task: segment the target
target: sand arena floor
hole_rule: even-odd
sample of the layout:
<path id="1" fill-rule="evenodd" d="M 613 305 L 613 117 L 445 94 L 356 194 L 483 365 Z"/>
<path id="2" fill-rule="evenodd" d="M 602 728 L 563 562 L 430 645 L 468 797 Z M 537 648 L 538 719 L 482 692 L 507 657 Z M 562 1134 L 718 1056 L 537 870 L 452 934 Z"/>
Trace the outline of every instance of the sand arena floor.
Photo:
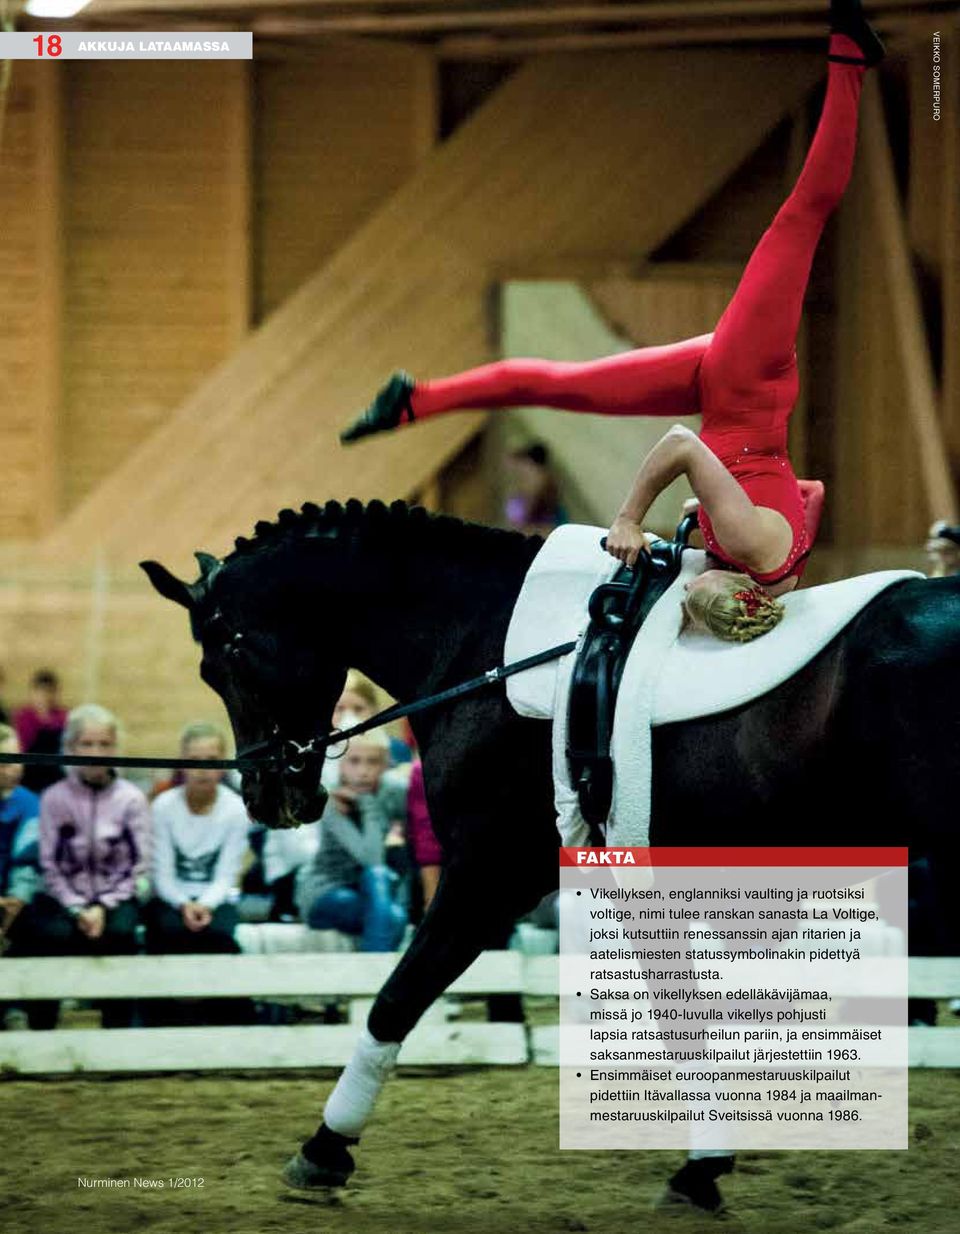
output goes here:
<path id="1" fill-rule="evenodd" d="M 682 1156 L 677 1153 L 561 1153 L 557 1148 L 557 1073 L 550 1068 L 402 1071 L 386 1088 L 377 1115 L 357 1152 L 359 1169 L 350 1187 L 331 1197 L 291 1192 L 278 1181 L 279 1167 L 301 1138 L 312 1132 L 334 1073 L 178 1075 L 130 1078 L 4 1079 L 0 1084 L 0 1229 L 6 1234 L 183 1234 L 272 1234 L 281 1230 L 321 1234 L 566 1234 L 631 1234 L 718 1229 L 721 1223 L 691 1214 L 653 1214 L 650 1206 Z M 959 1229 L 957 1163 L 960 1146 L 960 1071 L 911 1073 L 911 1148 L 907 1153 L 741 1153 L 736 1174 L 722 1183 L 732 1212 L 722 1228 L 762 1234 L 826 1230 L 863 1234 L 897 1228 L 925 1234 L 954 1234 Z M 77 1184 L 79 1178 L 203 1179 L 202 1188 L 85 1190 Z"/>

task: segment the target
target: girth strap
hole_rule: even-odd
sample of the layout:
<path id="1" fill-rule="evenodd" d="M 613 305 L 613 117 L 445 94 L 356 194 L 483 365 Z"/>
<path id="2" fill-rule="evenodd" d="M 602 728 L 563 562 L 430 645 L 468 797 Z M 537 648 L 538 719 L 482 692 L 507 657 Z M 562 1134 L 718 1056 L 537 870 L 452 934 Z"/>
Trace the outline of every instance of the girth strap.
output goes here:
<path id="1" fill-rule="evenodd" d="M 612 581 L 595 588 L 588 605 L 590 623 L 582 639 L 571 679 L 567 720 L 567 755 L 571 784 L 577 789 L 582 814 L 589 827 L 591 844 L 602 845 L 613 794 L 613 765 L 610 752 L 617 697 L 626 660 L 635 639 L 649 612 L 677 577 L 690 533 L 696 525 L 696 515 L 690 515 L 679 524 L 674 541 L 655 541 L 647 552 L 641 554 L 634 569 L 622 567 Z"/>

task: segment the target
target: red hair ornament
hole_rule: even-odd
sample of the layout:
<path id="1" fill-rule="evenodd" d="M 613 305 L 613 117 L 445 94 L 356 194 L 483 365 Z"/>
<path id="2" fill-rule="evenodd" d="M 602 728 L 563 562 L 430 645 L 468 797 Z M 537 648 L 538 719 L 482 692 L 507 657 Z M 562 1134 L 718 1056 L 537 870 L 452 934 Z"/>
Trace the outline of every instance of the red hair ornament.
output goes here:
<path id="1" fill-rule="evenodd" d="M 758 612 L 767 602 L 768 596 L 759 588 L 742 589 L 734 593 L 734 598 L 743 603 L 747 617 L 752 618 L 756 616 Z"/>

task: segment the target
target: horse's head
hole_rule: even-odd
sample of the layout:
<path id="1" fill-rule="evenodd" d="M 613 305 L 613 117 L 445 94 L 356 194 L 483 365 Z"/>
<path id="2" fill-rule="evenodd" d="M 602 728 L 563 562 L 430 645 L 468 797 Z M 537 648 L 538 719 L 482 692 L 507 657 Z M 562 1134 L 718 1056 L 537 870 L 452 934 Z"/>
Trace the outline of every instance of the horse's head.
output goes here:
<path id="1" fill-rule="evenodd" d="M 316 755 L 300 756 L 296 751 L 319 732 L 329 731 L 333 708 L 345 682 L 346 670 L 329 663 L 329 644 L 322 632 L 309 628 L 303 608 L 285 600 L 281 591 L 260 590 L 253 595 L 229 564 L 204 553 L 196 553 L 202 574 L 195 583 L 184 583 L 156 561 L 140 563 L 157 592 L 188 609 L 193 636 L 202 646 L 201 677 L 222 699 L 228 711 L 239 754 L 260 742 L 272 742 L 281 749 L 281 766 L 243 772 L 243 797 L 252 818 L 272 828 L 294 826 L 320 818 L 328 796 L 320 781 L 322 758 Z"/>

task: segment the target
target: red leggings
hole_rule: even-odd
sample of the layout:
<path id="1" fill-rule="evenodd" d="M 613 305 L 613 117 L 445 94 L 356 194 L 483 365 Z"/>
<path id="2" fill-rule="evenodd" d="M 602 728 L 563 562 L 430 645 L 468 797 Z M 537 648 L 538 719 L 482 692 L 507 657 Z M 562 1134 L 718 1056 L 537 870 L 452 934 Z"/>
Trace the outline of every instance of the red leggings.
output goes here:
<path id="1" fill-rule="evenodd" d="M 852 171 L 863 67 L 830 62 L 825 101 L 818 128 L 797 183 L 752 254 L 733 297 L 713 333 L 664 346 L 646 347 L 582 364 L 525 359 L 501 361 L 446 378 L 417 384 L 412 396 L 414 415 L 420 419 L 455 409 L 547 405 L 571 411 L 607 414 L 677 416 L 701 413 L 703 437 L 735 473 L 733 442 L 747 430 L 761 452 L 769 434 L 769 449 L 784 449 L 787 420 L 799 393 L 795 343 L 813 255 L 827 219 L 841 199 Z M 858 46 L 843 35 L 832 35 L 830 54 L 860 57 Z M 721 448 L 724 435 L 732 433 L 730 452 Z"/>

